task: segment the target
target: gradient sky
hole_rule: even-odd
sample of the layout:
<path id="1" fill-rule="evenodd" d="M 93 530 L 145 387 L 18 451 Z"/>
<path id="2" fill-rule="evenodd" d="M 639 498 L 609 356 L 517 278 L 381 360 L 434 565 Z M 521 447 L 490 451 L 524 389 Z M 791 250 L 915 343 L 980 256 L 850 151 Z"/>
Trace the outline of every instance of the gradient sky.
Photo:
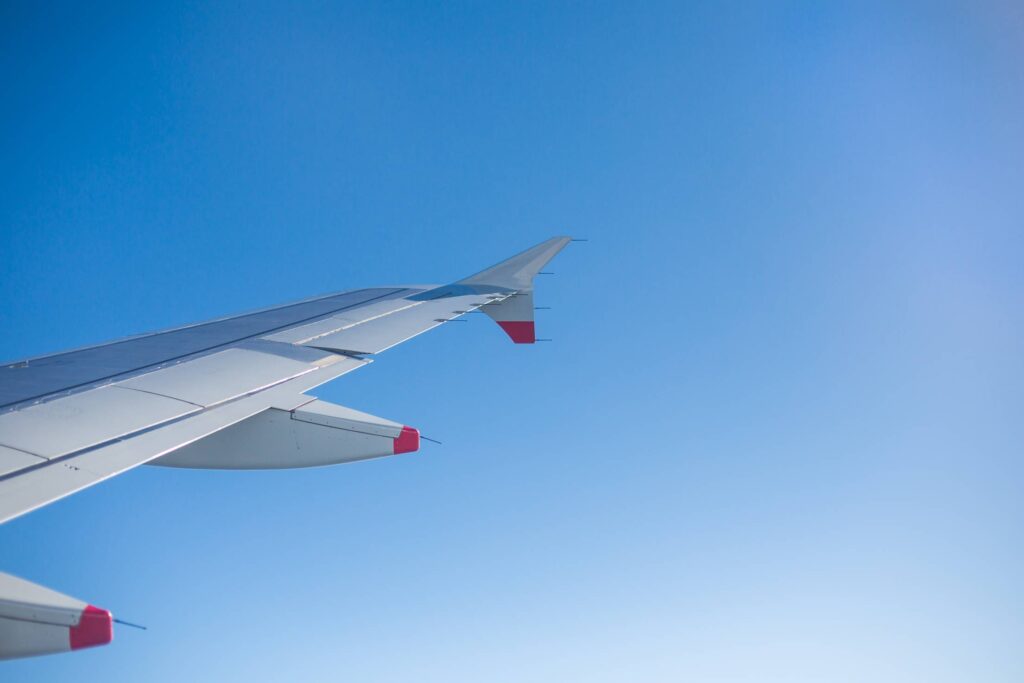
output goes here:
<path id="1" fill-rule="evenodd" d="M 496 682 L 551 681 L 1020 681 L 1024 676 L 1024 461 L 1024 267 L 1024 18 L 1019 3 L 641 3 L 353 3 L 4 4 L 0 8 L 0 295 L 0 357 L 11 360 L 348 288 L 458 279 L 557 233 L 590 238 L 563 251 L 538 287 L 541 345 L 514 346 L 482 315 L 386 352 L 372 365 L 317 391 L 323 398 L 409 424 L 444 442 L 412 455 L 326 469 L 238 473 L 141 468 L 0 527 L 0 568 L 105 607 L 150 630 L 119 629 L 111 647 L 0 665 L 2 681 L 276 681 Z"/>

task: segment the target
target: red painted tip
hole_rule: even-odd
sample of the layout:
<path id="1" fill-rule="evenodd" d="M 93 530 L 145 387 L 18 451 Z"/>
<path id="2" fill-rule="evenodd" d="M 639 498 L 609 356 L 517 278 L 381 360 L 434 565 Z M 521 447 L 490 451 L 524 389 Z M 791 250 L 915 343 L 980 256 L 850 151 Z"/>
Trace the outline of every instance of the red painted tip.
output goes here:
<path id="1" fill-rule="evenodd" d="M 108 611 L 88 604 L 82 613 L 78 625 L 69 629 L 70 641 L 70 646 L 72 650 L 108 644 L 112 641 L 113 633 L 113 623 L 112 614 Z"/>
<path id="2" fill-rule="evenodd" d="M 404 426 L 399 436 L 393 440 L 393 453 L 398 454 L 417 451 L 420 445 L 420 435 L 417 429 L 408 426 Z"/>
<path id="3" fill-rule="evenodd" d="M 536 341 L 535 334 L 535 326 L 534 321 L 498 321 L 498 323 L 515 344 L 527 343 L 531 344 Z"/>

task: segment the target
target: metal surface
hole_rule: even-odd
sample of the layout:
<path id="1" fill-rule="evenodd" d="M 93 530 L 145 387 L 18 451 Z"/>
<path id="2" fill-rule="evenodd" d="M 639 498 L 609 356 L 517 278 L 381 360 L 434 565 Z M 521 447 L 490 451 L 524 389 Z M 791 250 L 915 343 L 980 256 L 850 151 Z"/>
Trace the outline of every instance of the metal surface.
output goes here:
<path id="1" fill-rule="evenodd" d="M 308 343 L 317 338 L 414 305 L 418 302 L 407 300 L 407 296 L 421 293 L 424 289 L 416 289 L 403 292 L 402 298 L 391 298 L 375 302 L 311 323 L 295 327 L 263 337 L 268 340 L 298 344 Z"/>
<path id="2" fill-rule="evenodd" d="M 349 291 L 316 299 L 136 337 L 82 349 L 11 363 L 0 367 L 0 409 L 45 397 L 54 393 L 68 391 L 107 381 L 177 360 L 237 343 L 404 292 L 403 288 L 376 288 Z"/>
<path id="3" fill-rule="evenodd" d="M 108 386 L 0 415 L 0 444 L 47 458 L 52 458 L 135 432 L 201 410 L 198 406 L 174 399 L 124 388 Z"/>
<path id="4" fill-rule="evenodd" d="M 415 305 L 309 341 L 308 345 L 318 348 L 341 352 L 361 354 L 376 354 L 476 308 L 479 304 L 487 301 L 486 297 L 473 294 L 460 296 L 444 296 L 438 299 L 419 302 Z"/>
<path id="5" fill-rule="evenodd" d="M 8 574 L 0 573 L 0 659 L 6 659 L 62 652 L 109 642 L 109 612 L 92 607 L 82 601 Z"/>
<path id="6" fill-rule="evenodd" d="M 529 341 L 533 340 L 532 306 L 527 320 L 525 307 L 532 289 L 532 278 L 569 238 L 554 238 L 467 279 L 440 287 L 392 287 L 352 291 L 6 365 L 0 368 L 0 522 L 4 522 L 142 464 L 235 468 L 315 466 L 414 451 L 419 447 L 419 431 L 394 422 L 314 399 L 304 392 L 371 362 L 355 355 L 376 353 L 482 306 L 497 307 L 489 312 L 515 341 L 527 338 L 509 325 L 529 325 Z M 24 656 L 106 644 L 112 636 L 113 617 L 109 612 L 0 573 L 0 657 Z"/>
<path id="7" fill-rule="evenodd" d="M 34 465 L 46 462 L 47 459 L 3 446 L 0 446 L 0 476 Z"/>
<path id="8" fill-rule="evenodd" d="M 394 454 L 394 441 L 402 431 L 402 425 L 320 400 L 314 400 L 292 411 L 269 409 L 219 431 L 154 461 L 153 465 L 208 469 L 274 469 L 323 466 Z"/>
<path id="9" fill-rule="evenodd" d="M 403 427 L 401 423 L 379 417 L 340 405 L 320 400 L 316 400 L 293 411 L 292 416 L 294 420 L 335 428 L 349 430 L 393 439 L 398 437 Z"/>
<path id="10" fill-rule="evenodd" d="M 555 237 L 535 246 L 478 273 L 459 281 L 460 285 L 478 285 L 486 287 L 499 287 L 519 291 L 532 289 L 532 280 L 550 260 L 572 240 L 568 237 Z"/>
<path id="11" fill-rule="evenodd" d="M 87 603 L 45 587 L 9 574 L 0 573 L 0 617 L 25 620 L 40 621 L 72 627 L 79 622 L 81 610 L 86 607 Z"/>
<path id="12" fill-rule="evenodd" d="M 291 410 L 311 401 L 303 392 L 357 368 L 367 365 L 369 361 L 340 357 L 334 363 L 257 393 L 198 412 L 159 428 L 62 458 L 0 479 L 0 523 L 4 522 L 161 456 L 239 421 L 272 407 Z M 119 391 L 143 394 L 124 389 L 109 389 Z"/>
<path id="13" fill-rule="evenodd" d="M 201 406 L 207 407 L 314 370 L 310 364 L 272 354 L 246 349 L 232 348 L 199 358 L 195 360 L 142 375 L 117 384 L 115 386 L 139 390 L 183 400 Z"/>

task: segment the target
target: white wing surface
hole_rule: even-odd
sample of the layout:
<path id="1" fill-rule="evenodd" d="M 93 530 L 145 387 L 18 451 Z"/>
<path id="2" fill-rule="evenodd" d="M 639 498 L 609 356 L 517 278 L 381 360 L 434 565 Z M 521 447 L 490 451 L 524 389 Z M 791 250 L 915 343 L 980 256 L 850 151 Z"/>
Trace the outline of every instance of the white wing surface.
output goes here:
<path id="1" fill-rule="evenodd" d="M 237 469 L 304 467 L 339 463 L 418 450 L 419 433 L 411 427 L 315 399 L 304 392 L 372 362 L 374 355 L 469 312 L 479 309 L 497 321 L 515 343 L 534 343 L 533 278 L 571 239 L 558 236 L 462 281 L 440 286 L 386 287 L 350 291 L 0 366 L 0 522 L 6 521 L 144 463 L 178 467 Z M 56 652 L 109 642 L 111 613 L 0 573 L 0 658 Z M 81 620 L 93 635 L 82 637 Z M 25 614 L 44 615 L 35 622 Z"/>

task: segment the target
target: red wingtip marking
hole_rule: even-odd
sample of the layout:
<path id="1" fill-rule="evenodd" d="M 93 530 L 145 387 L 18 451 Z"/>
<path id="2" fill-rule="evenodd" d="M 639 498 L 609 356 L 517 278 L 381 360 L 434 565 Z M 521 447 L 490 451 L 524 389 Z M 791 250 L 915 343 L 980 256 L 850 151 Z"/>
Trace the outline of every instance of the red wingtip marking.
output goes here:
<path id="1" fill-rule="evenodd" d="M 515 344 L 526 343 L 532 344 L 536 341 L 535 334 L 535 326 L 534 321 L 498 321 L 498 323 Z"/>
<path id="2" fill-rule="evenodd" d="M 408 426 L 404 426 L 399 436 L 393 440 L 393 453 L 398 454 L 417 451 L 420 445 L 420 435 L 417 429 Z"/>
<path id="3" fill-rule="evenodd" d="M 108 611 L 89 604 L 83 611 L 78 625 L 69 629 L 70 647 L 73 650 L 89 647 L 103 645 L 111 642 L 113 634 L 113 623 L 112 614 Z"/>

